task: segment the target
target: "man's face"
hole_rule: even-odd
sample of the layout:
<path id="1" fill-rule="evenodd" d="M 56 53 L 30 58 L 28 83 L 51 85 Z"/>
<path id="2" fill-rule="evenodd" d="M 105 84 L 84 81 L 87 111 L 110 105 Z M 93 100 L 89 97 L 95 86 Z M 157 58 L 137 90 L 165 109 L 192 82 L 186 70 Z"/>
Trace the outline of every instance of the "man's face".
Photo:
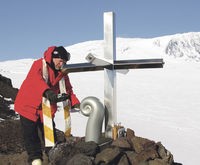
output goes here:
<path id="1" fill-rule="evenodd" d="M 65 63 L 66 65 L 66 61 L 60 58 L 53 58 L 53 62 L 55 66 L 56 71 L 57 70 L 60 70 Z"/>

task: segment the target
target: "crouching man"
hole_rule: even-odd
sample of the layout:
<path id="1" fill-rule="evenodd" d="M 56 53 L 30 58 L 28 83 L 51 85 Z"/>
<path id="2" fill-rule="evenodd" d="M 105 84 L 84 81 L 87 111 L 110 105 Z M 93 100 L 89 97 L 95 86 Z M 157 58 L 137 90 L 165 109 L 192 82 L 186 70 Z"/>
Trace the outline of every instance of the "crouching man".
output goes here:
<path id="1" fill-rule="evenodd" d="M 50 101 L 51 107 L 52 117 L 54 118 L 55 113 L 57 110 L 57 102 L 62 101 L 69 99 L 71 103 L 71 108 L 79 108 L 80 104 L 79 100 L 73 92 L 72 87 L 67 72 L 62 70 L 63 65 L 68 65 L 66 64 L 70 59 L 70 53 L 62 46 L 57 47 L 53 46 L 47 49 L 44 53 L 44 57 L 37 60 L 33 62 L 32 66 L 27 76 L 23 82 L 20 88 L 15 101 L 15 111 L 20 115 L 20 119 L 23 131 L 23 135 L 26 149 L 28 154 L 28 162 L 33 165 L 38 165 L 42 164 L 42 151 L 41 142 L 38 133 L 39 128 L 43 134 L 43 128 L 42 103 L 42 97 L 46 97 Z M 66 94 L 58 95 L 60 92 L 59 81 L 64 78 L 66 90 Z M 53 120 L 53 126 L 55 131 L 55 124 Z M 55 142 L 56 140 L 56 135 L 54 130 Z"/>

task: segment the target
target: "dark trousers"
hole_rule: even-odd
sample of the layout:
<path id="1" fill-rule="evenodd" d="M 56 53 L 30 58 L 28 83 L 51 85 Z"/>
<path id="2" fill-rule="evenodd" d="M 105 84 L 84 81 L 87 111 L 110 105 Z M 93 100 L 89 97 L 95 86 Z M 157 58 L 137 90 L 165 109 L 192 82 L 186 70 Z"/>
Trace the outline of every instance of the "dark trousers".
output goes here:
<path id="1" fill-rule="evenodd" d="M 44 145 L 44 136 L 43 125 L 39 119 L 35 122 L 28 119 L 22 116 L 20 116 L 20 119 L 22 127 L 24 140 L 25 146 L 25 148 L 28 154 L 28 162 L 32 162 L 35 159 L 41 159 L 42 161 L 42 156 Z M 54 130 L 54 134 L 55 140 L 56 142 L 55 124 L 53 121 Z M 46 151 L 50 149 L 48 147 L 48 149 Z"/>

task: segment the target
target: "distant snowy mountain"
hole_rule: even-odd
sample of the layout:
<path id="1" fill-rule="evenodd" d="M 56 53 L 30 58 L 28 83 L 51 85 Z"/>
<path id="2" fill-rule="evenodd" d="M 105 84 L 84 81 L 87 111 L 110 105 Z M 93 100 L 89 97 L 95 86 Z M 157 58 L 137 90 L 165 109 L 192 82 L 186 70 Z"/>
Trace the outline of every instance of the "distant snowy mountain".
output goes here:
<path id="1" fill-rule="evenodd" d="M 165 53 L 171 56 L 173 56 L 177 58 L 182 57 L 186 59 L 190 59 L 192 60 L 199 61 L 200 59 L 200 34 L 199 32 L 197 33 L 193 33 L 179 34 L 172 36 L 172 37 L 168 43 L 165 49 Z"/>
<path id="2" fill-rule="evenodd" d="M 192 61 L 200 61 L 200 32 L 189 32 L 191 33 L 178 34 L 148 39 L 138 38 L 117 38 L 116 41 L 116 49 L 117 59 L 121 59 L 128 58 L 132 59 L 141 58 L 163 58 L 172 57 L 172 59 L 176 58 L 177 59 L 182 59 Z M 103 56 L 103 50 L 104 44 L 103 40 L 98 40 L 94 41 L 88 41 L 80 43 L 70 46 L 66 47 L 71 53 L 73 55 L 81 57 L 83 57 L 79 60 L 82 61 L 88 53 L 93 53 L 97 55 L 98 56 Z"/>

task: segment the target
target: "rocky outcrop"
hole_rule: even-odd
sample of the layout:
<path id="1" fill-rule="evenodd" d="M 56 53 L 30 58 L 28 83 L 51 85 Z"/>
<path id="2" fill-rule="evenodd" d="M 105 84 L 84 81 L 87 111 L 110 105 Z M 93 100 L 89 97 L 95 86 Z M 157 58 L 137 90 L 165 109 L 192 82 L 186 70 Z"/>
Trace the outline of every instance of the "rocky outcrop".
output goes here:
<path id="1" fill-rule="evenodd" d="M 180 164 L 174 162 L 173 155 L 163 146 L 161 142 L 157 142 L 144 138 L 136 136 L 133 130 L 127 129 L 126 137 L 122 137 L 115 140 L 107 139 L 102 136 L 99 144 L 92 142 L 85 142 L 83 137 L 75 137 L 65 138 L 64 133 L 58 130 L 57 131 L 59 142 L 56 146 L 51 149 L 48 154 L 49 158 L 47 156 L 44 152 L 44 164 L 49 165 L 74 165 L 72 164 L 81 165 L 101 165 L 105 164 L 114 165 L 165 165 L 171 165 Z M 25 150 L 24 145 L 20 124 L 19 120 L 6 120 L 1 122 L 0 127 L 1 131 L 0 134 L 0 164 L 9 165 L 21 164 L 28 165 L 27 160 L 27 154 Z"/>
<path id="2" fill-rule="evenodd" d="M 46 165 L 114 165 L 171 165 L 180 164 L 174 162 L 173 155 L 163 146 L 161 142 L 157 142 L 144 138 L 136 136 L 134 131 L 131 129 L 127 129 L 125 136 L 114 140 L 107 138 L 102 134 L 99 144 L 92 142 L 85 142 L 84 137 L 73 137 L 66 138 L 63 132 L 57 130 L 58 138 L 59 143 L 49 150 L 48 156 L 44 153 L 44 159 L 43 164 Z M 1 100 L 0 109 L 0 119 L 1 117 L 0 126 L 0 164 L 7 165 L 14 165 L 18 164 L 23 165 L 28 165 L 27 158 L 27 154 L 24 147 L 24 144 L 20 122 L 17 118 L 17 114 L 12 110 L 11 111 L 9 105 L 14 103 L 15 98 L 18 90 L 12 87 L 12 81 L 0 75 L 0 102 Z M 43 145 L 43 150 L 45 150 L 44 143 Z M 10 98 L 9 100 L 4 98 Z"/>
<path id="3" fill-rule="evenodd" d="M 174 35 L 174 37 L 172 37 L 168 43 L 168 44 L 165 50 L 165 53 L 176 58 L 184 57 L 186 59 L 191 60 L 200 61 L 200 33 L 185 33 L 187 34 L 178 35 Z"/>
<path id="4" fill-rule="evenodd" d="M 13 88 L 12 84 L 11 79 L 8 78 L 3 76 L 0 74 L 0 95 L 5 98 L 11 98 L 12 100 L 13 101 L 14 101 L 17 94 L 18 90 L 17 88 Z"/>
<path id="5" fill-rule="evenodd" d="M 1 120 L 5 119 L 16 118 L 17 116 L 14 111 L 10 110 L 10 105 L 14 104 L 14 101 L 17 94 L 18 90 L 17 88 L 13 88 L 12 84 L 11 79 L 5 77 L 0 74 L 0 118 Z"/>
<path id="6" fill-rule="evenodd" d="M 104 141 L 103 145 L 101 144 L 97 144 L 93 142 L 89 142 L 79 141 L 75 143 L 66 143 L 68 142 L 58 144 L 57 146 L 50 150 L 49 158 L 52 165 L 74 165 L 72 164 L 81 165 L 83 164 L 88 165 L 101 165 L 105 164 L 114 165 L 174 165 L 180 163 L 175 163 L 173 159 L 173 155 L 159 142 L 155 142 L 141 137 L 135 136 L 134 131 L 130 129 L 127 129 L 127 136 L 119 138 L 113 141 L 112 139 L 105 139 L 103 136 Z"/>

